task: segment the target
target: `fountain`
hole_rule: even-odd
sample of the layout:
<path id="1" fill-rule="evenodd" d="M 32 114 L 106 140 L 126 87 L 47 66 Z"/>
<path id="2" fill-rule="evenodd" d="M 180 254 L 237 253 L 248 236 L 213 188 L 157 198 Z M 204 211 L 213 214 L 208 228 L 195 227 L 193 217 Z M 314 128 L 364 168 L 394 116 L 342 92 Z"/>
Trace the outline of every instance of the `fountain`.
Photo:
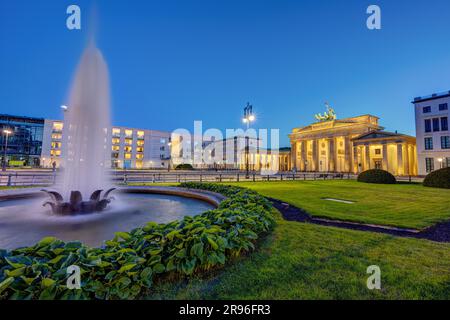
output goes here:
<path id="1" fill-rule="evenodd" d="M 82 56 L 76 72 L 72 88 L 70 92 L 69 107 L 65 113 L 63 139 L 63 174 L 62 195 L 57 192 L 44 190 L 52 199 L 43 204 L 51 206 L 53 213 L 60 214 L 66 214 L 89 213 L 104 210 L 111 200 L 108 196 L 113 189 L 109 189 L 100 200 L 101 189 L 108 184 L 106 177 L 106 165 L 110 139 L 109 134 L 110 122 L 109 79 L 107 66 L 100 51 L 95 45 L 92 38 Z M 86 199 L 91 192 L 90 201 L 82 201 L 83 195 Z M 64 202 L 63 197 L 70 198 L 70 202 Z"/>
<path id="2" fill-rule="evenodd" d="M 12 249 L 24 246 L 30 246 L 47 236 L 53 236 L 65 241 L 80 241 L 90 246 L 102 246 L 105 240 L 113 238 L 116 231 L 128 231 L 144 225 L 148 222 L 165 223 L 195 215 L 215 207 L 222 199 L 193 190 L 188 191 L 172 187 L 139 187 L 111 188 L 107 176 L 108 165 L 111 147 L 109 85 L 108 69 L 100 51 L 91 40 L 84 52 L 76 71 L 64 117 L 62 161 L 62 180 L 51 191 L 38 188 L 8 190 L 0 194 L 0 249 Z M 110 195 L 114 190 L 116 199 L 112 204 L 114 198 Z"/>

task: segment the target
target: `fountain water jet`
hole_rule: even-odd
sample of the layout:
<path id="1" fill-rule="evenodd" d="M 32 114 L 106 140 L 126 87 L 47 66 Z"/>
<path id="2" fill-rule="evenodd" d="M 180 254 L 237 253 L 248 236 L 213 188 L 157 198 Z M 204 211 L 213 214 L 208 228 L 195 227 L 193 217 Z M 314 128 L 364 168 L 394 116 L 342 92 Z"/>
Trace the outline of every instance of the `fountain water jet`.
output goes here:
<path id="1" fill-rule="evenodd" d="M 108 185 L 106 174 L 107 164 L 110 148 L 111 137 L 110 132 L 110 104 L 108 68 L 100 51 L 95 45 L 94 41 L 90 40 L 89 44 L 85 50 L 78 66 L 70 93 L 68 108 L 65 112 L 63 134 L 63 159 L 62 157 L 63 174 L 62 197 L 55 197 L 55 193 L 48 193 L 52 201 L 46 203 L 52 207 L 54 213 L 72 214 L 73 213 L 99 211 L 103 210 L 110 201 L 107 194 L 100 200 L 100 191 L 95 191 L 101 189 Z M 88 202 L 82 202 L 83 195 L 86 199 L 94 191 Z M 70 198 L 70 202 L 63 202 L 61 198 Z"/>

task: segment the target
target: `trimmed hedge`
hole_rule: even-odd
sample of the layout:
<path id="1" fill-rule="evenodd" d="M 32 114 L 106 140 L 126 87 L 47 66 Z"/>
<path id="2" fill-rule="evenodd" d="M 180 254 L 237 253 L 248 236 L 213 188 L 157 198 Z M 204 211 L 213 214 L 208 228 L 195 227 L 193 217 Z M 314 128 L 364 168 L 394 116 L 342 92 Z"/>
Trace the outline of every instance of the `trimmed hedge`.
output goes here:
<path id="1" fill-rule="evenodd" d="M 443 168 L 432 172 L 428 174 L 425 178 L 423 182 L 423 185 L 427 187 L 446 188 L 450 189 L 450 167 L 446 167 L 448 168 Z"/>
<path id="2" fill-rule="evenodd" d="M 176 166 L 175 169 L 176 170 L 193 170 L 193 166 L 190 164 L 180 164 Z"/>
<path id="3" fill-rule="evenodd" d="M 0 299 L 132 299 L 146 293 L 152 286 L 153 281 L 167 279 L 169 275 L 184 276 L 222 266 L 231 258 L 254 249 L 254 243 L 263 234 L 271 230 L 274 225 L 270 202 L 256 192 L 239 187 L 196 183 L 183 183 L 182 187 L 208 190 L 223 193 L 227 198 L 217 208 L 193 217 L 186 216 L 181 220 L 166 224 L 148 223 L 145 227 L 135 229 L 130 232 L 117 232 L 114 239 L 107 241 L 103 248 L 90 248 L 79 242 L 64 242 L 51 237 L 44 238 L 34 246 L 16 249 L 11 251 L 0 250 Z M 66 288 L 67 267 L 71 265 L 78 265 L 81 269 L 82 288 L 78 290 L 70 290 Z"/>
<path id="4" fill-rule="evenodd" d="M 395 184 L 396 182 L 396 178 L 390 173 L 384 170 L 378 169 L 370 169 L 359 174 L 357 178 L 358 183 L 359 182 L 369 183 L 382 184 Z"/>

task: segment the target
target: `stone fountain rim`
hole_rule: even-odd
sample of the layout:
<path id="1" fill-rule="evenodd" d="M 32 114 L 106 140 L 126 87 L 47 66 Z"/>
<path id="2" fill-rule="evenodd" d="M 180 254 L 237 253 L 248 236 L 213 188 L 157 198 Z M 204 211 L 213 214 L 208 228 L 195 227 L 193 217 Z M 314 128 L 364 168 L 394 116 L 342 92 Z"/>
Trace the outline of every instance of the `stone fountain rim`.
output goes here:
<path id="1" fill-rule="evenodd" d="M 227 198 L 221 194 L 209 191 L 196 189 L 176 187 L 166 186 L 127 186 L 125 187 L 118 187 L 114 192 L 124 193 L 147 194 L 154 194 L 171 195 L 200 200 L 209 203 L 217 208 L 222 201 Z M 24 188 L 0 190 L 0 201 L 5 201 L 18 199 L 37 198 L 41 197 L 46 198 L 45 193 L 41 191 L 44 187 L 33 187 L 29 188 Z M 46 189 L 52 190 L 51 186 Z"/>

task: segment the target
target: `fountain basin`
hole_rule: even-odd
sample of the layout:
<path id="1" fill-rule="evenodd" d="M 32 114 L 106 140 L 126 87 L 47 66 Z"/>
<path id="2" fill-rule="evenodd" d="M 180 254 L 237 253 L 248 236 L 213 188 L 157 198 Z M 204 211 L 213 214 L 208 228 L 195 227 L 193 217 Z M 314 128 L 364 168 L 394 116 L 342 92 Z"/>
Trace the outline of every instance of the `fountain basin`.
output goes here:
<path id="1" fill-rule="evenodd" d="M 185 216 L 193 216 L 214 208 L 223 200 L 223 196 L 211 192 L 173 187 L 128 187 L 115 190 L 116 201 L 102 212 L 96 212 L 86 215 L 70 215 L 64 216 L 52 214 L 51 208 L 43 208 L 42 204 L 46 198 L 46 194 L 38 189 L 28 189 L 6 190 L 0 191 L 0 249 L 12 249 L 24 246 L 30 246 L 47 236 L 53 236 L 64 241 L 80 241 L 89 246 L 100 247 L 105 241 L 113 238 L 116 231 L 130 231 L 135 228 L 143 226 L 148 222 L 166 223 L 181 219 Z"/>

